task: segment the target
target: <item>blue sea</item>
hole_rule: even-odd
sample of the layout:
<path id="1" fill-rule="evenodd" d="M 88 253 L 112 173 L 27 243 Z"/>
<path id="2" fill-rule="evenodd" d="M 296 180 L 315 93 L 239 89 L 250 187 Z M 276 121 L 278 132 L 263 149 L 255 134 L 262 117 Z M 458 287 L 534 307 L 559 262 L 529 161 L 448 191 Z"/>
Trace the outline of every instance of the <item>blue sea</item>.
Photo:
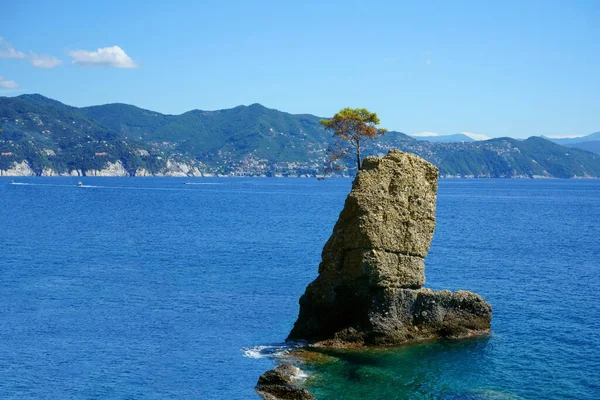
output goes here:
<path id="1" fill-rule="evenodd" d="M 344 179 L 213 178 L 209 179 L 143 178 L 0 178 L 0 399 L 258 399 L 253 389 L 259 375 L 274 366 L 272 355 L 285 349 L 282 344 L 298 314 L 298 299 L 308 283 L 316 277 L 321 248 L 329 236 L 352 183 Z M 307 366 L 306 386 L 320 399 L 600 399 L 600 180 L 440 180 L 438 197 L 437 226 L 426 264 L 427 286 L 436 289 L 468 289 L 483 295 L 494 308 L 491 336 L 470 340 L 427 343 L 393 349 L 332 353 L 335 361 Z M 75 187 L 80 179 L 86 187 Z"/>

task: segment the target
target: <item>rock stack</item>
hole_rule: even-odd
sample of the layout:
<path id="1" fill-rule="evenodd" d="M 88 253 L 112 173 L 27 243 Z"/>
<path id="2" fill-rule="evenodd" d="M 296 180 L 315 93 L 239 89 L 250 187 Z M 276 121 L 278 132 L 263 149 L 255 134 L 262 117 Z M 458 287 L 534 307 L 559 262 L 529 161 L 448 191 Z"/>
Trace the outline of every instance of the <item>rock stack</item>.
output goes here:
<path id="1" fill-rule="evenodd" d="M 491 307 L 480 295 L 465 291 L 436 291 L 421 288 L 425 284 L 424 263 L 434 232 L 438 169 L 416 155 L 392 150 L 383 158 L 369 157 L 365 159 L 330 238 L 324 247 L 318 276 L 307 288 L 300 300 L 300 314 L 287 340 L 305 340 L 310 343 L 337 346 L 374 345 L 393 345 L 435 338 L 460 338 L 490 332 Z"/>

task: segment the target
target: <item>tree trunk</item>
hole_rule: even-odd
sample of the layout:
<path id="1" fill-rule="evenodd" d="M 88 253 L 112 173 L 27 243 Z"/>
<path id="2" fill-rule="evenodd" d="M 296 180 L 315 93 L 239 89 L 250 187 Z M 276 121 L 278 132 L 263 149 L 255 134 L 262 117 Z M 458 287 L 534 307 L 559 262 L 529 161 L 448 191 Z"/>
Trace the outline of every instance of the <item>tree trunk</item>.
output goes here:
<path id="1" fill-rule="evenodd" d="M 360 171 L 361 167 L 361 155 L 360 142 L 358 142 L 357 145 L 357 171 Z"/>

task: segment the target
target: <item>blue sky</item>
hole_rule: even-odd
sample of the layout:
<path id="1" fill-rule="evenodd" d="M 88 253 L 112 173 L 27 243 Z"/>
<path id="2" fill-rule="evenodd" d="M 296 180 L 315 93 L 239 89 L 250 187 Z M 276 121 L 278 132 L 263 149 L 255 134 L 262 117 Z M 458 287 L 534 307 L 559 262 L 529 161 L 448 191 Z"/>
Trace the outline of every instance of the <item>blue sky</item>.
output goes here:
<path id="1" fill-rule="evenodd" d="M 376 1 L 160 1 L 37 1 L 21 0 L 4 3 L 0 28 L 0 96 L 36 92 L 74 106 L 122 102 L 165 113 L 180 113 L 193 109 L 213 110 L 255 103 L 293 113 L 309 113 L 327 117 L 344 107 L 365 107 L 378 113 L 384 127 L 411 134 L 426 132 L 441 134 L 471 132 L 488 136 L 583 135 L 600 130 L 600 17 L 600 1 Z"/>

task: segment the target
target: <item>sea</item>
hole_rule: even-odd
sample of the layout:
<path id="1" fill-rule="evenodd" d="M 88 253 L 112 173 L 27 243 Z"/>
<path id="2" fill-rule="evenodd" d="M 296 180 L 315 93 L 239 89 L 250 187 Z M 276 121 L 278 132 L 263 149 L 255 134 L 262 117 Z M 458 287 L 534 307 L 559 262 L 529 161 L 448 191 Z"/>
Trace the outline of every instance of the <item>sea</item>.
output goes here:
<path id="1" fill-rule="evenodd" d="M 253 389 L 259 377 L 290 350 L 284 341 L 298 315 L 298 299 L 316 275 L 321 249 L 331 233 L 352 182 L 348 179 L 236 178 L 1 178 L 0 183 L 0 399 L 258 399 Z M 455 341 L 437 341 L 395 348 L 330 352 L 331 361 L 302 366 L 307 378 L 301 383 L 320 399 L 600 399 L 600 180 L 540 180 L 442 179 L 439 184 L 436 231 L 426 263 L 427 288 L 472 290 L 484 296 L 493 307 L 492 333 L 485 337 Z"/>

